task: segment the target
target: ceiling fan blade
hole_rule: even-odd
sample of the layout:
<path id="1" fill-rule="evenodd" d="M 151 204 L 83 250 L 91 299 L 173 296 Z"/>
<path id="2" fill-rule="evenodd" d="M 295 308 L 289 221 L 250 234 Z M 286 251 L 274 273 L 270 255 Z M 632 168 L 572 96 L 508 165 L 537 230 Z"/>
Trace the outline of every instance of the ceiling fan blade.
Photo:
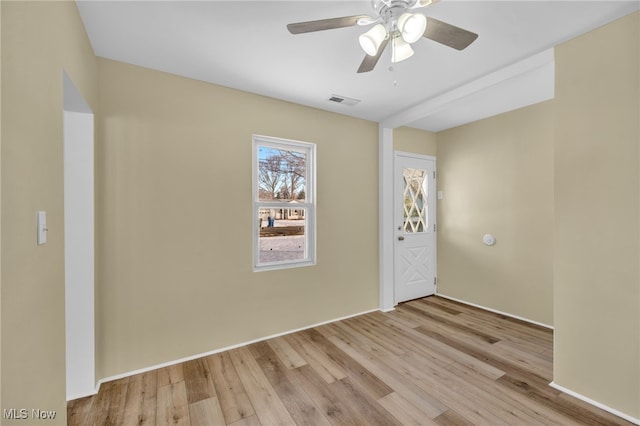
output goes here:
<path id="1" fill-rule="evenodd" d="M 364 15 L 356 15 L 352 16 L 333 18 L 288 24 L 287 27 L 291 34 L 298 34 L 319 31 L 340 28 L 353 26 L 357 25 L 360 19 L 371 19 L 371 17 Z"/>
<path id="2" fill-rule="evenodd" d="M 376 55 L 374 56 L 366 55 L 356 73 L 362 73 L 372 71 L 375 67 L 387 45 L 389 41 L 389 38 L 386 38 L 381 44 Z"/>
<path id="3" fill-rule="evenodd" d="M 433 18 L 427 16 L 427 26 L 423 36 L 452 48 L 459 50 L 462 50 L 469 46 L 471 43 L 477 39 L 478 34 L 466 30 Z"/>

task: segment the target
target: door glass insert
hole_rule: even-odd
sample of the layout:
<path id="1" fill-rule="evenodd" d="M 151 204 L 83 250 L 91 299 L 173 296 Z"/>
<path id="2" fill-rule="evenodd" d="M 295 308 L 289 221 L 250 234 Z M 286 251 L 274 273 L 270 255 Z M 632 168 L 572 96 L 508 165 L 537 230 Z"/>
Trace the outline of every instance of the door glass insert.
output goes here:
<path id="1" fill-rule="evenodd" d="M 426 170 L 410 168 L 403 169 L 404 187 L 404 192 L 403 194 L 404 204 L 403 208 L 404 214 L 403 232 L 407 233 L 417 233 L 426 232 L 428 228 L 428 210 L 427 205 L 428 185 L 428 174 Z"/>

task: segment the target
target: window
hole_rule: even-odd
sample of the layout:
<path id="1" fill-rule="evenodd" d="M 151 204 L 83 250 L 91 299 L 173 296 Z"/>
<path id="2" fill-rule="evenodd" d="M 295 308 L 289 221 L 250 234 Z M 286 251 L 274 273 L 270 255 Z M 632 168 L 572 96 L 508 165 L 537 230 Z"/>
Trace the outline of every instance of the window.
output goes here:
<path id="1" fill-rule="evenodd" d="M 315 264 L 315 144 L 254 135 L 253 140 L 253 207 L 254 229 L 254 271 L 306 266 Z"/>

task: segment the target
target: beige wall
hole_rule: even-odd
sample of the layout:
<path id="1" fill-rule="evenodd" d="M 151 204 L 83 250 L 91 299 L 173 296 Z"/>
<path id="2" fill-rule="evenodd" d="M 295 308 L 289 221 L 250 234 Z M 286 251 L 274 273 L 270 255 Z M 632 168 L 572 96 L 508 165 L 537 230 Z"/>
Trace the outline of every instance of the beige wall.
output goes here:
<path id="1" fill-rule="evenodd" d="M 48 424 L 64 424 L 66 417 L 65 390 L 65 359 L 63 213 L 63 178 L 62 89 L 64 68 L 92 106 L 96 105 L 96 62 L 74 2 L 2 2 L 1 50 L 2 60 L 1 127 L 2 137 L 1 173 L 2 221 L 2 310 L 2 408 L 32 408 L 57 411 L 56 422 L 42 421 Z M 47 211 L 49 233 L 47 245 L 36 246 L 35 216 L 38 209 Z M 32 419 L 25 423 L 38 423 Z"/>
<path id="2" fill-rule="evenodd" d="M 640 48 L 640 14 L 636 13 L 563 44 L 556 51 L 555 202 L 555 255 L 554 259 L 555 343 L 554 382 L 636 418 L 640 418 L 640 320 L 639 239 L 639 161 L 638 157 L 640 101 L 639 76 Z"/>
<path id="3" fill-rule="evenodd" d="M 553 212 L 553 102 L 549 101 L 438 133 L 437 137 L 438 167 L 438 189 L 444 196 L 438 203 L 438 292 L 442 294 L 546 324 L 553 324 L 552 276 Z M 498 241 L 493 247 L 482 244 L 482 235 L 492 233 Z"/>
<path id="4" fill-rule="evenodd" d="M 408 127 L 401 127 L 393 130 L 393 136 L 394 150 L 432 156 L 436 156 L 437 151 L 436 138 L 436 133 Z"/>
<path id="5" fill-rule="evenodd" d="M 98 377 L 111 376 L 378 307 L 378 267 L 377 124 L 107 60 L 99 60 L 100 140 L 97 149 L 98 269 L 97 273 Z M 318 261 L 317 266 L 259 273 L 252 272 L 252 249 L 251 138 L 253 133 L 316 143 L 318 162 Z"/>

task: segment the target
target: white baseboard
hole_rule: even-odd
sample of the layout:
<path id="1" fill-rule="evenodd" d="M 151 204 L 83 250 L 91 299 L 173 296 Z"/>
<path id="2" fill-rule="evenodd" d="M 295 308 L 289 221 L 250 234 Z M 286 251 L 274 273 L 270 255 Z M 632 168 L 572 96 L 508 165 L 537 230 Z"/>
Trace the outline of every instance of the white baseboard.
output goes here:
<path id="1" fill-rule="evenodd" d="M 278 337 L 305 330 L 351 318 L 373 312 L 379 311 L 379 308 L 366 311 L 330 320 L 325 321 L 311 325 L 271 335 L 240 343 L 206 352 L 159 364 L 116 375 L 103 378 L 97 382 L 95 394 L 98 393 L 101 384 L 112 381 L 170 366 L 230 350 Z"/>
<path id="2" fill-rule="evenodd" d="M 546 328 L 553 330 L 554 328 L 553 326 L 536 321 L 526 318 L 515 315 L 490 308 L 451 297 L 440 293 L 436 293 L 437 296 L 457 302 L 474 307 L 478 308 L 498 314 L 512 318 L 529 323 Z"/>
<path id="3" fill-rule="evenodd" d="M 96 395 L 98 391 L 98 387 L 97 385 L 96 389 L 93 389 L 89 392 L 85 392 L 78 394 L 74 394 L 70 396 L 68 394 L 66 400 L 67 402 L 87 397 Z"/>
<path id="4" fill-rule="evenodd" d="M 564 387 L 552 382 L 548 385 L 560 391 L 576 398 L 610 413 L 637 425 L 640 425 L 640 419 L 635 418 L 621 412 L 605 405 Z"/>

